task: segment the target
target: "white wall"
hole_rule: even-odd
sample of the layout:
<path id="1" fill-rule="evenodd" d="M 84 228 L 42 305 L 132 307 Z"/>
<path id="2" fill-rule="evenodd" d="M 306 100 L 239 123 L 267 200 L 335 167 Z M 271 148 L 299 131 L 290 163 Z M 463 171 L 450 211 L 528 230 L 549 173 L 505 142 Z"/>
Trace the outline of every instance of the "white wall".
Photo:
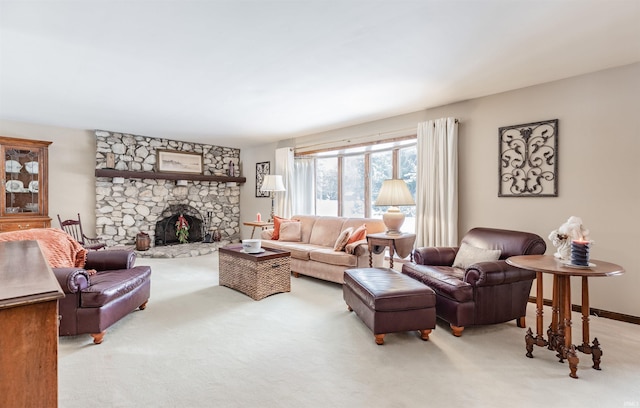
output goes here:
<path id="1" fill-rule="evenodd" d="M 525 230 L 537 233 L 545 238 L 571 215 L 581 216 L 596 243 L 592 249 L 592 257 L 617 263 L 625 267 L 626 274 L 619 277 L 590 279 L 591 307 L 640 317 L 640 306 L 636 293 L 640 285 L 640 262 L 636 254 L 640 240 L 635 233 L 640 230 L 640 83 L 640 63 L 463 102 L 297 139 L 241 150 L 242 174 L 248 180 L 241 188 L 241 221 L 253 220 L 256 213 L 270 214 L 270 198 L 255 198 L 255 162 L 268 161 L 274 166 L 274 152 L 276 148 L 314 141 L 324 141 L 389 132 L 416 126 L 419 121 L 453 115 L 460 120 L 460 234 L 475 226 L 490 226 Z M 50 214 L 54 220 L 57 213 L 71 216 L 79 211 L 85 219 L 90 233 L 94 232 L 95 215 L 95 139 L 91 130 L 67 129 L 5 121 L 0 121 L 0 135 L 53 141 L 50 150 Z M 498 127 L 525 123 L 559 118 L 559 196 L 555 198 L 497 198 Z M 579 280 L 573 282 L 574 304 L 579 302 Z M 249 237 L 251 229 L 243 226 L 241 236 Z"/>
<path id="2" fill-rule="evenodd" d="M 459 119 L 460 204 L 459 208 L 460 234 L 475 226 L 486 226 L 535 232 L 547 240 L 549 254 L 555 252 L 547 236 L 571 215 L 581 216 L 596 243 L 592 248 L 591 258 L 604 260 L 622 265 L 627 270 L 623 276 L 590 279 L 590 303 L 592 307 L 640 317 L 640 305 L 636 293 L 640 285 L 640 262 L 634 251 L 638 251 L 640 222 L 640 63 L 627 66 L 426 110 L 370 123 L 307 136 L 296 140 L 293 145 L 354 138 L 416 126 L 419 121 L 451 116 Z M 498 198 L 498 127 L 559 118 L 559 196 L 551 198 Z M 267 199 L 255 199 L 246 194 L 241 201 L 242 219 L 247 218 L 258 209 L 267 209 Z M 244 150 L 245 170 L 252 165 L 251 161 L 276 148 L 270 145 Z M 580 280 L 573 279 L 573 303 L 580 302 Z M 545 281 L 545 297 L 551 299 L 550 285 L 548 277 Z"/>

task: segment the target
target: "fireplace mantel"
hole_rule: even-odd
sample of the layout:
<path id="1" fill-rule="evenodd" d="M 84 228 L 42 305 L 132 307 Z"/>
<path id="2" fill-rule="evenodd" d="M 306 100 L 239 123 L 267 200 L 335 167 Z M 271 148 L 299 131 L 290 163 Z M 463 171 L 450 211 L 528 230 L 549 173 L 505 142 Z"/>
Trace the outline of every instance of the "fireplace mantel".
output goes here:
<path id="1" fill-rule="evenodd" d="M 205 181 L 226 182 L 246 183 L 246 177 L 235 177 L 225 176 L 207 175 L 183 173 L 165 172 L 126 171 L 125 170 L 105 169 L 95 169 L 95 177 L 121 177 L 127 179 L 154 179 L 177 180 Z"/>

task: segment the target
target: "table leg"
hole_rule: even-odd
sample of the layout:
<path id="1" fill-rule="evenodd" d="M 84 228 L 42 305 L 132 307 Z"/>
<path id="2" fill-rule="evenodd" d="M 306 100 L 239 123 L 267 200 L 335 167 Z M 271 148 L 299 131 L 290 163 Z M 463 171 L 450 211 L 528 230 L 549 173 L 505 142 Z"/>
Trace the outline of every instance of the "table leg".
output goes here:
<path id="1" fill-rule="evenodd" d="M 552 318 L 551 323 L 547 332 L 548 344 L 548 350 L 557 350 L 557 346 L 559 341 L 559 306 L 558 302 L 560 298 L 560 288 L 558 276 L 554 274 L 553 278 L 552 299 Z"/>
<path id="2" fill-rule="evenodd" d="M 600 364 L 602 353 L 599 342 L 595 337 L 592 345 L 589 345 L 590 332 L 589 321 L 590 307 L 589 302 L 588 277 L 584 276 L 582 278 L 582 320 L 583 340 L 582 344 L 578 346 L 578 350 L 586 354 L 592 354 L 593 365 L 592 368 L 600 371 Z"/>
<path id="3" fill-rule="evenodd" d="M 571 314 L 571 299 L 570 276 L 563 276 L 562 279 L 563 283 L 562 310 L 562 314 L 564 329 L 564 353 L 569 363 L 570 373 L 570 377 L 574 378 L 578 378 L 577 373 L 577 368 L 579 361 L 574 347 L 572 343 Z"/>
<path id="4" fill-rule="evenodd" d="M 542 339 L 543 337 L 543 290 L 543 281 L 542 272 L 536 272 L 537 289 L 536 292 L 536 329 L 537 339 Z"/>
<path id="5" fill-rule="evenodd" d="M 391 269 L 393 269 L 394 250 L 394 245 L 393 240 L 389 245 L 390 266 Z"/>
<path id="6" fill-rule="evenodd" d="M 369 265 L 370 269 L 372 267 L 372 263 L 373 247 L 371 243 L 369 241 L 368 245 L 369 257 Z"/>
<path id="7" fill-rule="evenodd" d="M 582 280 L 582 321 L 583 341 L 582 346 L 589 348 L 589 310 L 590 308 L 589 303 L 588 284 L 587 277 L 583 275 Z"/>

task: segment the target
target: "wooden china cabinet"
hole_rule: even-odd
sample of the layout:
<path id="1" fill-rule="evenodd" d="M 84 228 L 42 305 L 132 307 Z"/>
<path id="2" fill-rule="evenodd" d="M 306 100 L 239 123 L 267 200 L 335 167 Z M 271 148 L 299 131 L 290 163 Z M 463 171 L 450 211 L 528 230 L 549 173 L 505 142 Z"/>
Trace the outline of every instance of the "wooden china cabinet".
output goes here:
<path id="1" fill-rule="evenodd" d="M 51 219 L 48 215 L 48 146 L 53 142 L 14 138 L 0 136 L 0 198 L 0 232 L 20 230 L 35 228 L 46 228 L 51 226 Z"/>

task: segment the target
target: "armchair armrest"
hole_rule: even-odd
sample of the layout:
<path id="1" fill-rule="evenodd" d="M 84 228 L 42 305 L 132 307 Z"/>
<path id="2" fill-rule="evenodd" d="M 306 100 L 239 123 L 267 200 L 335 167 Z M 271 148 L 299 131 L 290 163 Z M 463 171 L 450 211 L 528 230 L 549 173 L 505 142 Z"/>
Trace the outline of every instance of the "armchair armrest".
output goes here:
<path id="1" fill-rule="evenodd" d="M 89 275 L 86 270 L 74 267 L 65 267 L 61 268 L 51 268 L 56 278 L 64 293 L 76 293 L 88 287 L 89 285 Z"/>
<path id="2" fill-rule="evenodd" d="M 131 250 L 104 250 L 102 251 L 91 251 L 87 253 L 87 257 L 85 269 L 94 269 L 98 271 L 122 269 L 129 269 L 134 266 L 136 259 L 136 253 Z"/>
<path id="3" fill-rule="evenodd" d="M 458 251 L 459 247 L 423 247 L 419 248 L 416 248 L 413 253 L 413 258 L 415 263 L 423 265 L 444 266 L 452 266 Z"/>
<path id="4" fill-rule="evenodd" d="M 536 275 L 535 271 L 526 270 L 514 267 L 508 264 L 502 259 L 497 261 L 481 262 L 469 266 L 465 272 L 464 281 L 474 286 L 492 286 L 517 282 L 535 279 Z"/>

